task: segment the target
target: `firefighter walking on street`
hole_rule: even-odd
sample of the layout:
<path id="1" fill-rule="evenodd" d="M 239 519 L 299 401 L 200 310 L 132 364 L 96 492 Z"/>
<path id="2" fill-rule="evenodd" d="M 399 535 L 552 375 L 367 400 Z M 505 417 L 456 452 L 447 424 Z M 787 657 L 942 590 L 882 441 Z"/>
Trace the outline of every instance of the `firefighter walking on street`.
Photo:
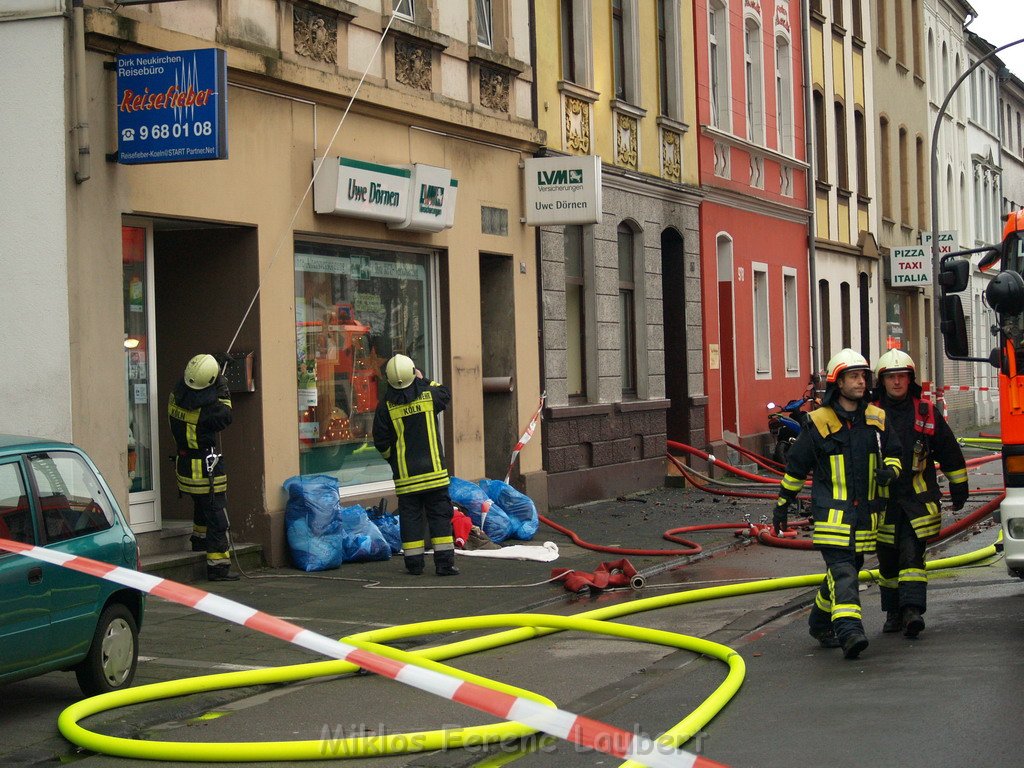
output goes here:
<path id="1" fill-rule="evenodd" d="M 846 347 L 828 362 L 823 405 L 809 414 L 810 422 L 791 449 L 772 519 L 777 534 L 786 528 L 789 508 L 803 487 L 810 472 L 814 472 L 810 504 L 814 523 L 813 544 L 822 554 L 827 572 L 808 619 L 810 634 L 825 647 L 842 647 L 845 659 L 855 659 L 868 645 L 862 621 L 858 576 L 866 554 L 874 551 L 880 500 L 879 491 L 901 475 L 900 440 L 886 425 L 885 411 L 867 402 L 870 367 L 865 357 Z"/>
<path id="2" fill-rule="evenodd" d="M 193 529 L 191 545 L 193 551 L 207 551 L 207 578 L 212 581 L 236 581 L 240 577 L 230 571 L 230 548 L 226 507 L 227 476 L 224 462 L 217 444 L 218 433 L 232 423 L 232 405 L 227 382 L 220 374 L 219 364 L 211 354 L 199 354 L 190 360 L 169 398 L 168 415 L 170 429 L 177 447 L 175 462 L 177 486 L 180 492 L 188 494 L 193 502 Z"/>
<path id="3" fill-rule="evenodd" d="M 948 424 L 932 403 L 921 399 L 921 387 L 916 381 L 916 369 L 913 359 L 904 351 L 893 349 L 881 356 L 876 365 L 875 404 L 884 409 L 889 426 L 900 438 L 904 473 L 887 488 L 888 499 L 877 537 L 880 580 L 881 606 L 886 615 L 883 633 L 903 632 L 906 637 L 915 638 L 925 627 L 923 616 L 926 609 L 927 576 L 924 557 L 926 540 L 939 532 L 941 524 L 940 502 L 941 496 L 935 466 L 936 461 L 948 480 L 953 509 L 961 510 L 968 499 L 968 483 L 964 455 Z"/>
<path id="4" fill-rule="evenodd" d="M 385 365 L 385 374 L 389 386 L 375 413 L 373 432 L 374 445 L 391 467 L 398 501 L 398 511 L 405 566 L 410 575 L 421 575 L 424 569 L 425 527 L 429 529 L 436 575 L 451 576 L 461 573 L 454 563 L 453 510 L 448 491 L 449 479 L 436 419 L 451 401 L 448 388 L 436 382 L 426 380 L 408 355 L 396 354 Z"/>

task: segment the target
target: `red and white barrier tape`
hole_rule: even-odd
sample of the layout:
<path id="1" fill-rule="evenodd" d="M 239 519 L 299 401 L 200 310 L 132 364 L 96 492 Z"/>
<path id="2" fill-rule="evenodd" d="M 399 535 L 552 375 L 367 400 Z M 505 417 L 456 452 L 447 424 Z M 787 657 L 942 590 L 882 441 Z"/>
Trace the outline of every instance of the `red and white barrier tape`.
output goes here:
<path id="1" fill-rule="evenodd" d="M 971 391 L 974 392 L 998 392 L 999 387 L 958 385 L 944 385 L 940 388 L 944 391 L 965 392 Z M 936 388 L 929 382 L 922 382 L 923 394 L 930 395 Z"/>
<path id="2" fill-rule="evenodd" d="M 83 557 L 0 538 L 0 549 L 91 575 L 207 613 L 332 658 L 348 661 L 366 670 L 506 720 L 514 720 L 541 731 L 618 758 L 632 760 L 654 768 L 725 768 L 721 764 L 595 720 L 498 691 L 445 674 L 388 658 L 324 636 L 232 600 L 174 581 Z"/>
<path id="3" fill-rule="evenodd" d="M 505 483 L 508 483 L 516 460 L 520 452 L 532 437 L 540 418 L 546 397 L 546 392 L 542 392 L 540 398 L 539 405 L 530 422 L 527 428 L 517 443 L 512 453 L 508 470 L 505 479 Z"/>

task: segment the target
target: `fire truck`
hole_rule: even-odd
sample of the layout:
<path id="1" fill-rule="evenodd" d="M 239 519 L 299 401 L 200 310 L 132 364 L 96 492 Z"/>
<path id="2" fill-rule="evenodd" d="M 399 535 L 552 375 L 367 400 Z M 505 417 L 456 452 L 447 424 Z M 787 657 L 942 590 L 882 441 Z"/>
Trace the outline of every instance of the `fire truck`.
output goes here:
<path id="1" fill-rule="evenodd" d="M 997 514 L 1003 530 L 1005 561 L 1010 575 L 1024 579 L 1024 275 L 1024 209 L 1007 214 L 1002 242 L 997 246 L 948 254 L 941 258 L 939 270 L 941 331 L 947 356 L 952 360 L 989 363 L 998 369 L 1003 467 L 1006 495 Z M 991 329 L 997 343 L 987 358 L 969 355 L 967 323 L 959 294 L 967 288 L 970 277 L 970 262 L 966 256 L 984 251 L 977 267 L 984 272 L 998 268 L 999 272 L 985 288 L 985 299 L 996 315 L 997 322 Z"/>

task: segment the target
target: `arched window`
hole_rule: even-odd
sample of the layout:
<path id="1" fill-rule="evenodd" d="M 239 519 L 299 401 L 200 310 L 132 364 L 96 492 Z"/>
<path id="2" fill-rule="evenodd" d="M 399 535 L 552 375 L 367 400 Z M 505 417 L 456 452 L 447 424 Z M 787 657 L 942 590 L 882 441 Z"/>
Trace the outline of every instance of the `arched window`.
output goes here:
<path id="1" fill-rule="evenodd" d="M 839 188 L 845 190 L 849 190 L 848 157 L 848 148 L 845 107 L 839 100 L 834 103 L 836 147 L 837 181 Z"/>
<path id="2" fill-rule="evenodd" d="M 824 96 L 821 91 L 815 90 L 812 97 L 813 103 L 815 127 L 815 167 L 817 181 L 827 183 L 828 177 L 826 135 Z"/>
<path id="3" fill-rule="evenodd" d="M 859 195 L 866 197 L 868 193 L 867 164 L 867 153 L 864 112 L 858 108 L 854 113 L 855 146 L 857 173 L 857 191 Z"/>
<path id="4" fill-rule="evenodd" d="M 789 42 L 783 35 L 776 35 L 776 100 L 777 122 L 777 149 L 784 154 L 792 154 L 794 150 L 793 145 L 794 137 L 792 83 L 792 67 L 791 50 Z"/>
<path id="5" fill-rule="evenodd" d="M 618 261 L 619 330 L 621 389 L 623 395 L 636 395 L 637 390 L 636 303 L 636 268 L 635 248 L 636 240 L 634 230 L 625 222 L 617 227 Z"/>
<path id="6" fill-rule="evenodd" d="M 729 110 L 729 89 L 730 85 L 728 67 L 728 8 L 723 0 L 710 0 L 708 6 L 708 32 L 711 109 L 711 121 L 714 126 L 722 130 L 730 131 Z"/>
<path id="7" fill-rule="evenodd" d="M 900 176 L 899 183 L 901 224 L 908 226 L 910 222 L 910 188 L 908 135 L 905 127 L 901 126 L 898 133 L 899 171 Z"/>
<path id="8" fill-rule="evenodd" d="M 764 143 L 763 76 L 763 59 L 761 27 L 757 19 L 748 15 L 744 23 L 744 61 L 746 108 L 747 138 L 751 142 Z"/>
<path id="9" fill-rule="evenodd" d="M 566 374 L 567 395 L 571 398 L 582 398 L 586 396 L 586 333 L 585 292 L 586 288 L 584 262 L 584 228 L 580 226 L 565 226 L 563 240 L 564 258 L 566 318 Z"/>
<path id="10" fill-rule="evenodd" d="M 840 285 L 840 309 L 841 331 L 841 346 L 844 348 L 852 348 L 852 329 L 851 306 L 851 298 L 850 283 L 843 281 Z"/>
<path id="11" fill-rule="evenodd" d="M 929 230 L 930 226 L 927 220 L 928 202 L 926 187 L 927 176 L 926 171 L 925 145 L 923 137 L 919 134 L 916 138 L 916 150 L 915 159 L 918 225 L 918 230 Z"/>
<path id="12" fill-rule="evenodd" d="M 887 117 L 880 117 L 879 130 L 881 161 L 881 181 L 882 213 L 884 218 L 893 219 L 892 192 L 892 162 L 890 140 L 889 122 Z"/>

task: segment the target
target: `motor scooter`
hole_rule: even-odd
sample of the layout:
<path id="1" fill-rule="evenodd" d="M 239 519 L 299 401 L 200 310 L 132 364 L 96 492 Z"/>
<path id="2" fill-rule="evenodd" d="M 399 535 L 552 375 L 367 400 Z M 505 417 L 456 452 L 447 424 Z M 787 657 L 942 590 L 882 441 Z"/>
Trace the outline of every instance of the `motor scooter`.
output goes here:
<path id="1" fill-rule="evenodd" d="M 775 439 L 771 459 L 785 466 L 789 451 L 809 419 L 809 412 L 820 403 L 816 390 L 816 382 L 813 377 L 802 396 L 781 406 L 773 402 L 767 403 L 769 431 Z M 811 408 L 805 408 L 809 403 Z"/>

